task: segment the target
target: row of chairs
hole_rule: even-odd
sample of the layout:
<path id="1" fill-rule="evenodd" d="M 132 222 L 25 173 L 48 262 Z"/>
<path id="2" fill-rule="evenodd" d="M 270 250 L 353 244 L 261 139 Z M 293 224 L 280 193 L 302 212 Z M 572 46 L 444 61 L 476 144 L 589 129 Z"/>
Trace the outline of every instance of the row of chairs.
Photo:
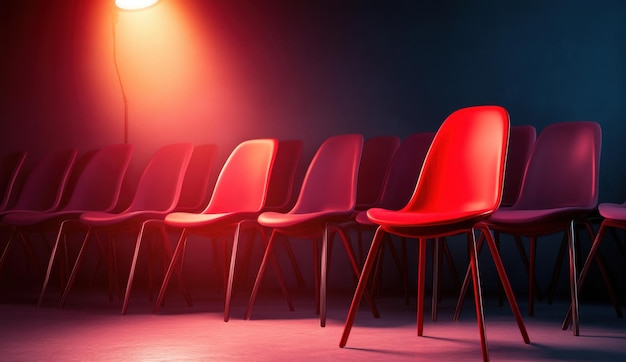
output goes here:
<path id="1" fill-rule="evenodd" d="M 110 272 L 110 294 L 115 292 L 117 262 L 111 236 L 129 231 L 137 236 L 121 312 L 126 313 L 141 244 L 148 233 L 155 231 L 168 264 L 153 311 L 160 309 L 170 278 L 175 275 L 190 306 L 191 298 L 184 285 L 181 267 L 190 234 L 232 242 L 225 297 L 224 320 L 228 320 L 240 237 L 260 235 L 265 252 L 253 287 L 245 318 L 249 318 L 267 266 L 273 266 L 287 304 L 294 309 L 273 250 L 279 242 L 287 247 L 296 277 L 302 278 L 289 244 L 297 239 L 313 239 L 315 290 L 321 326 L 325 326 L 327 270 L 333 238 L 339 234 L 353 271 L 359 281 L 339 346 L 345 346 L 361 299 L 365 295 L 373 315 L 379 317 L 368 282 L 379 261 L 378 254 L 385 244 L 392 248 L 389 235 L 419 240 L 418 281 L 418 335 L 422 335 L 426 239 L 436 240 L 446 245 L 444 237 L 466 233 L 470 247 L 470 265 L 467 276 L 472 278 L 483 356 L 488 358 L 477 255 L 483 239 L 487 241 L 503 287 L 525 343 L 530 341 L 497 249 L 498 232 L 531 237 L 529 279 L 534 280 L 534 244 L 537 236 L 569 229 L 570 258 L 574 333 L 578 335 L 577 288 L 585 278 L 576 279 L 573 224 L 581 222 L 596 205 L 601 130 L 595 122 L 566 122 L 548 126 L 537 138 L 533 126 L 510 127 L 506 110 L 492 105 L 457 110 L 445 120 L 437 133 L 418 133 L 402 141 L 396 137 L 376 137 L 365 140 L 357 134 L 330 137 L 317 150 L 299 187 L 295 187 L 295 176 L 302 150 L 302 141 L 247 140 L 235 148 L 221 169 L 212 191 L 204 189 L 215 158 L 216 146 L 168 145 L 157 152 L 143 172 L 131 204 L 122 212 L 114 210 L 133 147 L 128 145 L 105 147 L 88 156 L 82 167 L 76 167 L 76 150 L 47 155 L 60 160 L 58 165 L 36 167 L 26 180 L 14 206 L 3 209 L 2 223 L 12 228 L 25 246 L 29 244 L 23 230 L 40 230 L 43 225 L 57 232 L 39 302 L 41 306 L 54 262 L 65 254 L 58 252 L 71 225 L 83 229 L 84 239 L 60 300 L 65 303 L 91 238 L 95 239 Z M 35 202 L 42 199 L 29 184 L 46 179 L 45 189 L 57 189 L 53 201 Z M 361 232 L 367 230 L 376 232 L 364 263 Z M 357 230 L 359 253 L 353 251 L 349 233 Z M 168 240 L 172 232 L 177 232 L 178 240 L 173 251 Z M 1 265 L 14 238 L 12 234 L 0 261 Z M 406 273 L 406 252 L 398 267 Z M 56 177 L 36 175 L 43 172 L 57 173 Z M 205 156 L 200 157 L 199 147 L 207 147 Z M 477 242 L 473 231 L 482 231 Z M 204 173 L 191 170 L 204 166 Z"/>

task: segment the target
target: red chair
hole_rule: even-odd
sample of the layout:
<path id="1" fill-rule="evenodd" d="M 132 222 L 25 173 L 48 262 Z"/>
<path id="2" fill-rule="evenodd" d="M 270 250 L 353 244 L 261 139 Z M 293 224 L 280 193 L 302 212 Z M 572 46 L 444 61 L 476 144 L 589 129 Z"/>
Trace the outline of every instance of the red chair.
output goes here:
<path id="1" fill-rule="evenodd" d="M 219 175 L 210 201 L 206 209 L 198 213 L 183 213 L 177 212 L 167 215 L 164 220 L 165 225 L 181 231 L 173 256 L 166 273 L 153 311 L 157 313 L 163 302 L 164 296 L 173 271 L 180 267 L 180 261 L 186 249 L 189 235 L 201 235 L 216 239 L 227 238 L 233 238 L 225 301 L 224 316 L 224 321 L 229 321 L 230 303 L 233 286 L 235 267 L 241 234 L 244 230 L 257 228 L 256 218 L 266 201 L 268 185 L 274 160 L 279 143 L 273 139 L 259 139 L 242 142 L 235 148 L 224 165 Z"/>
<path id="2" fill-rule="evenodd" d="M 12 212 L 5 215 L 2 222 L 14 226 L 22 239 L 26 240 L 24 233 L 35 231 L 41 233 L 52 230 L 56 231 L 56 237 L 48 263 L 47 271 L 39 299 L 38 306 L 42 305 L 49 279 L 59 246 L 65 235 L 66 228 L 73 222 L 75 225 L 81 213 L 92 211 L 111 212 L 117 204 L 121 189 L 122 182 L 132 156 L 133 146 L 125 144 L 104 147 L 87 154 L 85 164 L 76 173 L 76 181 L 71 187 L 67 203 L 58 210 L 49 212 L 31 211 Z"/>
<path id="3" fill-rule="evenodd" d="M 28 153 L 25 151 L 19 151 L 7 154 L 3 159 L 0 168 L 0 190 L 3 190 L 2 194 L 2 198 L 0 201 L 0 212 L 8 209 L 16 194 L 18 177 L 20 175 Z"/>
<path id="4" fill-rule="evenodd" d="M 185 173 L 193 152 L 193 146 L 188 143 L 181 143 L 168 145 L 161 148 L 150 159 L 140 178 L 134 195 L 129 206 L 121 212 L 85 212 L 80 215 L 79 221 L 88 228 L 61 299 L 60 306 L 64 306 L 76 276 L 84 257 L 89 242 L 93 236 L 97 239 L 101 254 L 105 257 L 108 264 L 110 282 L 116 282 L 116 259 L 114 250 L 110 253 L 114 258 L 108 257 L 99 234 L 106 234 L 109 247 L 114 248 L 111 237 L 115 233 L 128 233 L 136 235 L 139 240 L 144 227 L 143 222 L 149 220 L 163 218 L 174 209 L 178 202 Z M 135 253 L 139 252 L 136 247 Z"/>
<path id="5" fill-rule="evenodd" d="M 292 209 L 285 213 L 273 212 L 264 212 L 258 218 L 259 225 L 273 229 L 253 287 L 245 319 L 250 319 L 253 307 L 267 264 L 273 256 L 272 252 L 275 242 L 280 236 L 313 239 L 314 270 L 316 285 L 316 299 L 319 310 L 321 326 L 325 326 L 326 316 L 326 283 L 328 246 L 331 232 L 340 235 L 354 271 L 358 276 L 358 267 L 349 242 L 340 228 L 335 224 L 346 220 L 353 213 L 355 204 L 358 167 L 362 151 L 363 137 L 357 134 L 351 134 L 330 137 L 321 145 L 310 163 L 302 185 L 298 199 Z M 322 242 L 321 266 L 318 270 L 318 240 L 321 236 Z M 376 314 L 374 306 L 370 304 Z"/>
<path id="6" fill-rule="evenodd" d="M 59 208 L 73 166 L 76 160 L 77 154 L 77 150 L 73 148 L 61 149 L 48 153 L 34 165 L 27 175 L 22 185 L 14 205 L 11 207 L 0 211 L 0 216 L 15 212 L 29 212 L 33 211 L 42 212 L 51 212 Z M 0 257 L 0 268 L 2 267 L 14 242 L 14 237 L 18 230 L 16 226 L 9 223 L 0 222 L 2 226 L 11 230 L 8 240 Z M 36 258 L 28 243 L 24 238 L 20 238 L 25 251 L 35 268 L 39 268 Z"/>
<path id="7" fill-rule="evenodd" d="M 572 318 L 574 335 L 579 335 L 578 310 L 578 295 L 576 279 L 576 243 L 574 229 L 576 223 L 595 210 L 598 199 L 599 168 L 601 144 L 601 127 L 595 122 L 564 122 L 548 125 L 538 136 L 529 159 L 518 199 L 511 207 L 500 209 L 484 222 L 492 231 L 519 236 L 529 237 L 529 314 L 532 315 L 534 302 L 533 286 L 537 237 L 565 232 L 568 237 L 570 262 L 570 294 L 573 306 Z"/>
<path id="8" fill-rule="evenodd" d="M 347 318 L 339 347 L 345 347 L 363 295 L 386 233 L 409 238 L 415 238 L 419 240 L 417 335 L 423 335 L 423 323 L 426 245 L 426 239 L 437 238 L 465 233 L 471 246 L 470 261 L 473 277 L 477 317 L 483 357 L 488 360 L 488 353 L 482 307 L 482 301 L 474 226 L 494 212 L 500 204 L 509 132 L 509 118 L 506 109 L 496 106 L 477 106 L 454 111 L 443 123 L 437 133 L 426 156 L 423 167 L 412 198 L 401 210 L 374 208 L 367 211 L 368 218 L 379 226 L 373 239 Z M 490 248 L 524 341 L 529 343 L 526 330 L 496 248 Z"/>

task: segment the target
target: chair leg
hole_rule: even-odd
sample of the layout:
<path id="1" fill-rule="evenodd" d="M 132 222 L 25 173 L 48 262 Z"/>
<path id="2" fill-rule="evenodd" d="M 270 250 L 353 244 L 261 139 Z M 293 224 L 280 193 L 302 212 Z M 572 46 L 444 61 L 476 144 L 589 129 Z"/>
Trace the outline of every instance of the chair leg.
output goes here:
<path id="1" fill-rule="evenodd" d="M 133 257 L 131 264 L 127 281 L 127 285 L 125 290 L 123 302 L 121 314 L 125 315 L 127 312 L 132 286 L 133 281 L 140 248 L 144 233 L 147 227 L 147 222 L 143 222 L 142 224 L 136 240 Z M 151 271 L 148 272 L 151 273 Z"/>
<path id="2" fill-rule="evenodd" d="M 92 228 L 89 228 L 86 234 L 80 249 L 76 260 L 69 277 L 63 293 L 60 301 L 59 308 L 63 308 L 68 297 L 70 289 L 72 287 L 77 274 L 77 272 L 84 257 L 85 252 L 92 233 Z"/>
<path id="3" fill-rule="evenodd" d="M 613 286 L 611 275 L 607 267 L 603 256 L 601 252 L 598 252 L 594 259 L 597 264 L 613 305 L 617 315 L 620 319 L 623 317 L 618 299 Z M 594 231 L 590 221 L 584 219 L 582 222 L 588 233 L 589 237 L 592 242 L 595 240 Z"/>
<path id="4" fill-rule="evenodd" d="M 14 236 L 16 232 L 17 228 L 13 228 L 11 233 L 0 257 L 0 270 L 4 264 L 6 259 L 7 259 L 8 253 L 14 241 Z"/>
<path id="5" fill-rule="evenodd" d="M 579 334 L 579 315 L 578 294 L 577 271 L 576 258 L 575 237 L 574 232 L 575 234 L 575 222 L 576 221 L 572 220 L 568 229 L 569 243 L 570 274 L 570 290 L 571 294 L 572 316 L 572 324 L 573 334 L 578 337 Z"/>
<path id="6" fill-rule="evenodd" d="M 486 330 L 484 318 L 482 298 L 481 283 L 478 264 L 477 247 L 474 231 L 472 230 L 467 233 L 468 240 L 471 240 L 470 245 L 470 266 L 472 270 L 472 276 L 474 291 L 474 295 L 476 312 L 482 352 L 483 360 L 488 361 L 489 359 L 488 349 L 486 335 Z"/>
<path id="7" fill-rule="evenodd" d="M 431 313 L 431 317 L 432 321 L 437 321 L 437 310 L 439 298 L 440 258 L 440 238 L 434 238 L 432 245 L 433 245 L 432 252 L 432 290 Z"/>
<path id="8" fill-rule="evenodd" d="M 179 238 L 175 249 L 166 272 L 163 278 L 162 284 L 158 294 L 157 299 L 153 308 L 153 314 L 156 314 L 162 305 L 164 300 L 165 293 L 173 272 L 175 269 L 178 270 L 178 263 L 180 263 L 186 246 L 188 230 L 187 229 L 183 229 Z"/>
<path id="9" fill-rule="evenodd" d="M 173 271 L 175 272 L 179 287 L 181 290 L 186 301 L 188 307 L 193 307 L 193 301 L 190 293 L 184 282 L 182 273 L 182 269 L 184 261 L 185 250 L 183 248 L 178 267 Z M 170 244 L 169 237 L 165 229 L 165 225 L 162 223 L 160 223 L 160 229 L 161 237 L 163 244 L 164 254 L 170 261 L 173 256 L 173 252 Z M 165 265 L 164 268 L 165 271 Z"/>
<path id="10" fill-rule="evenodd" d="M 320 302 L 321 298 L 320 293 L 321 288 L 320 279 L 320 270 L 319 261 L 321 258 L 319 248 L 319 240 L 315 238 L 312 242 L 313 251 L 312 249 L 313 261 L 312 260 L 313 265 L 314 285 L 315 300 L 316 314 L 320 315 L 321 311 L 320 310 Z"/>
<path id="11" fill-rule="evenodd" d="M 520 332 L 525 343 L 529 345 L 530 341 L 522 316 L 507 275 L 496 244 L 494 239 L 491 236 L 490 230 L 485 226 L 479 226 L 486 240 L 495 265 L 498 273 L 500 284 L 501 284 L 519 328 Z"/>
<path id="12" fill-rule="evenodd" d="M 523 245 L 521 237 L 518 235 L 513 235 L 515 243 L 519 253 L 522 262 L 527 274 L 529 273 L 529 258 L 526 253 Z M 536 277 L 533 278 L 534 290 L 537 296 L 537 300 L 542 300 L 542 294 L 537 281 Z"/>
<path id="13" fill-rule="evenodd" d="M 418 272 L 417 309 L 417 335 L 422 337 L 423 333 L 424 309 L 424 300 L 425 278 L 426 250 L 427 252 L 426 244 L 427 240 L 422 238 L 418 240 L 419 245 L 418 250 Z"/>
<path id="14" fill-rule="evenodd" d="M 241 231 L 242 225 L 244 222 L 242 221 L 237 224 L 234 235 L 233 240 L 233 244 L 231 252 L 231 256 L 230 260 L 228 278 L 226 288 L 225 300 L 224 311 L 224 322 L 229 322 L 230 307 L 233 285 L 235 270 L 235 265 Z"/>
<path id="15" fill-rule="evenodd" d="M 379 227 L 376 231 L 362 270 L 345 323 L 344 328 L 340 342 L 339 347 L 343 348 L 346 344 L 358 310 L 360 303 L 365 291 L 366 291 L 368 282 L 373 269 L 377 262 L 378 254 L 381 248 L 385 233 L 382 228 Z"/>
<path id="16" fill-rule="evenodd" d="M 556 292 L 556 288 L 558 279 L 567 248 L 568 243 L 567 242 L 567 233 L 564 233 L 563 238 L 560 245 L 558 255 L 557 253 L 557 258 L 554 264 L 553 269 L 551 280 L 548 289 L 548 303 L 551 304 L 553 303 L 554 296 Z"/>
<path id="17" fill-rule="evenodd" d="M 453 316 L 453 321 L 457 321 L 460 319 L 460 315 L 465 299 L 469 285 L 471 276 L 471 265 L 468 265 L 463 282 L 461 286 L 459 296 Z M 484 242 L 484 238 L 479 238 L 476 248 L 477 250 L 478 255 L 482 249 Z"/>
<path id="18" fill-rule="evenodd" d="M 533 317 L 534 313 L 534 289 L 533 282 L 535 278 L 536 251 L 536 237 L 529 237 L 529 271 L 528 282 L 529 286 L 528 293 L 528 315 Z"/>
<path id="19" fill-rule="evenodd" d="M 42 307 L 45 295 L 51 274 L 52 269 L 60 243 L 63 233 L 64 227 L 68 221 L 66 220 L 61 222 L 50 256 L 48 264 L 46 273 L 38 301 L 37 307 L 39 308 Z"/>
<path id="20" fill-rule="evenodd" d="M 360 275 L 360 271 L 358 262 L 351 244 L 350 240 L 344 231 L 337 227 L 336 233 L 339 234 L 347 254 L 354 275 L 357 281 Z M 374 318 L 380 318 L 380 315 L 376 306 L 373 297 L 367 290 L 364 295 L 366 299 L 366 301 L 370 307 L 372 314 Z"/>
<path id="21" fill-rule="evenodd" d="M 591 262 L 596 258 L 600 245 L 608 230 L 608 225 L 607 227 L 606 222 L 602 222 L 599 229 L 597 234 L 593 241 L 592 246 L 589 252 L 580 274 L 578 277 L 577 282 L 578 291 L 582 290 L 582 288 L 586 279 L 588 271 L 591 265 Z M 568 309 L 564 320 L 562 324 L 562 329 L 565 330 L 569 327 L 572 320 L 572 305 L 571 303 Z"/>
<path id="22" fill-rule="evenodd" d="M 276 239 L 278 236 L 278 232 L 274 230 L 271 235 L 265 246 L 265 252 L 258 271 L 244 318 L 246 320 L 250 319 L 255 300 L 264 274 L 267 267 L 267 264 L 271 262 L 277 276 L 283 295 L 287 302 L 290 310 L 294 310 L 293 304 L 287 292 L 285 283 L 277 261 L 272 253 L 272 249 Z M 265 242 L 266 239 L 262 228 L 261 227 L 262 238 Z"/>
<path id="23" fill-rule="evenodd" d="M 327 289 L 327 277 L 329 257 L 330 252 L 329 249 L 330 240 L 335 234 L 329 231 L 328 225 L 325 225 L 323 233 L 322 242 L 321 258 L 320 275 L 320 299 L 319 303 L 320 313 L 320 326 L 325 328 L 326 318 L 326 309 L 327 297 L 326 293 Z"/>
<path id="24" fill-rule="evenodd" d="M 286 250 L 293 270 L 296 278 L 297 283 L 300 288 L 305 288 L 306 286 L 303 275 L 297 263 L 295 255 L 291 246 L 286 237 L 283 238 L 283 239 Z"/>

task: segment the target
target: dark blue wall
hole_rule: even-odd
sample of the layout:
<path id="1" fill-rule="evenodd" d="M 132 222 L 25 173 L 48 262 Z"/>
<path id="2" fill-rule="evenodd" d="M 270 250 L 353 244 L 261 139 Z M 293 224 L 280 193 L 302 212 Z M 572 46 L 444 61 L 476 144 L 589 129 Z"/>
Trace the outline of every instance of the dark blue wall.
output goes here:
<path id="1" fill-rule="evenodd" d="M 489 1 L 416 0 L 396 1 L 319 0 L 315 1 L 270 0 L 176 0 L 178 4 L 205 21 L 207 38 L 218 40 L 222 47 L 219 57 L 229 65 L 229 93 L 245 92 L 247 102 L 233 108 L 254 109 L 246 114 L 255 127 L 243 127 L 223 113 L 218 122 L 234 126 L 224 134 L 207 132 L 200 123 L 186 124 L 184 112 L 174 120 L 195 143 L 204 134 L 208 142 L 225 143 L 224 153 L 240 139 L 258 137 L 303 138 L 310 154 L 326 136 L 357 131 L 367 136 L 390 133 L 404 137 L 413 132 L 434 130 L 449 113 L 461 107 L 482 104 L 498 104 L 508 108 L 513 125 L 532 124 L 540 130 L 550 123 L 573 120 L 595 120 L 601 124 L 604 133 L 599 200 L 621 202 L 626 199 L 626 174 L 623 157 L 626 150 L 624 118 L 626 94 L 626 2 L 621 0 Z M 108 11 L 108 0 L 68 0 L 56 2 L 32 0 L 0 3 L 0 41 L 5 52 L 0 61 L 0 151 L 22 148 L 41 151 L 70 144 L 83 150 L 120 141 L 119 135 L 101 131 L 110 116 L 85 104 L 84 72 L 77 71 L 83 58 L 78 55 L 93 45 L 83 30 L 89 27 L 95 12 Z M 108 89 L 119 115 L 119 97 L 114 79 Z M 149 137 L 142 138 L 133 134 L 139 152 L 149 144 Z M 99 69 L 111 73 L 109 53 Z M 103 22 L 103 33 L 109 34 L 109 22 Z M 166 134 L 158 142 L 170 141 Z M 109 49 L 109 39 L 101 47 Z M 215 122 L 213 114 L 206 122 Z M 146 158 L 152 149 L 142 152 Z"/>

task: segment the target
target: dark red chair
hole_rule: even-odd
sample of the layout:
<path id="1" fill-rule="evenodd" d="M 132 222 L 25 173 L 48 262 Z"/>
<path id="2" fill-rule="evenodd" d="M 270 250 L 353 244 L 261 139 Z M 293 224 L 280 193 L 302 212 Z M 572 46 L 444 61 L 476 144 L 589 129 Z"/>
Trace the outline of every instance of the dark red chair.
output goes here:
<path id="1" fill-rule="evenodd" d="M 157 150 L 144 169 L 130 204 L 125 210 L 118 212 L 99 212 L 93 211 L 82 213 L 79 218 L 80 221 L 87 230 L 64 291 L 60 303 L 60 308 L 64 306 L 84 257 L 89 242 L 93 237 L 97 240 L 101 254 L 108 263 L 110 286 L 110 297 L 113 292 L 113 285 L 117 283 L 117 259 L 114 247 L 113 235 L 128 234 L 140 240 L 144 227 L 144 221 L 149 220 L 163 218 L 175 208 L 179 200 L 184 177 L 193 152 L 194 145 L 187 143 L 165 145 Z M 100 239 L 100 233 L 107 237 L 106 244 Z M 109 247 L 110 252 L 105 249 L 105 245 Z M 135 255 L 139 249 L 135 248 Z"/>
<path id="2" fill-rule="evenodd" d="M 10 207 L 0 211 L 0 218 L 10 213 L 25 213 L 36 212 L 43 213 L 55 211 L 60 207 L 69 178 L 77 156 L 77 150 L 73 148 L 57 149 L 48 153 L 34 164 L 26 175 L 14 204 Z M 26 255 L 35 268 L 40 268 L 33 251 L 26 239 L 20 234 L 17 226 L 12 224 L 9 219 L 7 223 L 0 221 L 0 226 L 10 230 L 10 234 L 0 257 L 0 269 L 4 265 L 10 249 L 15 241 L 15 235 L 19 234 Z"/>

